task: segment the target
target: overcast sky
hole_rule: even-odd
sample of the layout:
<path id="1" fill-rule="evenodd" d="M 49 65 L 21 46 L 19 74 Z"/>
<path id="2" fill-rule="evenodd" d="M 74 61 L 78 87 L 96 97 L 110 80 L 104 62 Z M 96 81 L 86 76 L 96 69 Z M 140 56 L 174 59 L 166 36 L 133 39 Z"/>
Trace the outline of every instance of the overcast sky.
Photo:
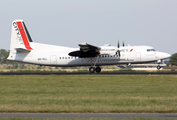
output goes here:
<path id="1" fill-rule="evenodd" d="M 18 19 L 23 19 L 34 42 L 64 46 L 73 47 L 78 47 L 78 44 L 84 42 L 92 44 L 96 46 L 101 46 L 105 44 L 111 44 L 112 46 L 116 46 L 119 38 L 120 43 L 125 42 L 125 45 L 129 44 L 133 46 L 136 45 L 146 45 L 154 47 L 156 50 L 172 54 L 177 52 L 177 0 L 0 0 L 0 49 L 4 49 L 9 50 L 10 45 L 11 31 L 11 21 Z"/>

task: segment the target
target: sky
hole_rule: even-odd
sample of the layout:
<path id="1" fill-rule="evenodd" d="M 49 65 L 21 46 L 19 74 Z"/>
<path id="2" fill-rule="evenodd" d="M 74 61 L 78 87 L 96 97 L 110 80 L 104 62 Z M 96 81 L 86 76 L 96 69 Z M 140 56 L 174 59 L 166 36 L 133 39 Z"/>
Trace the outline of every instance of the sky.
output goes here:
<path id="1" fill-rule="evenodd" d="M 106 44 L 110 44 L 113 46 L 117 46 L 118 40 L 121 45 L 124 40 L 125 45 L 129 45 L 133 46 L 140 45 L 146 45 L 154 47 L 157 51 L 166 52 L 170 54 L 177 53 L 177 0 L 0 0 L 0 49 L 4 49 L 9 50 L 10 46 L 11 32 L 12 21 L 18 19 L 23 19 L 32 38 L 33 42 L 48 44 L 71 47 L 77 48 L 79 43 L 88 43 L 97 46 L 101 46 Z"/>

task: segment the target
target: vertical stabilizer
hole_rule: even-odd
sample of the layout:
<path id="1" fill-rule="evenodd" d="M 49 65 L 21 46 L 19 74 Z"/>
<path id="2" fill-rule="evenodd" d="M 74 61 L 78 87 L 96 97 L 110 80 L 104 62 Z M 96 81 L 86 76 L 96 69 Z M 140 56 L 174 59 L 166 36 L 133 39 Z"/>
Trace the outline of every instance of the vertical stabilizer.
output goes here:
<path id="1" fill-rule="evenodd" d="M 11 40 L 10 51 L 12 51 L 16 50 L 16 51 L 20 49 L 23 50 L 27 50 L 29 51 L 34 49 L 31 47 L 30 42 L 32 42 L 32 40 L 27 29 L 23 20 L 16 20 L 12 22 L 12 27 L 11 36 Z"/>

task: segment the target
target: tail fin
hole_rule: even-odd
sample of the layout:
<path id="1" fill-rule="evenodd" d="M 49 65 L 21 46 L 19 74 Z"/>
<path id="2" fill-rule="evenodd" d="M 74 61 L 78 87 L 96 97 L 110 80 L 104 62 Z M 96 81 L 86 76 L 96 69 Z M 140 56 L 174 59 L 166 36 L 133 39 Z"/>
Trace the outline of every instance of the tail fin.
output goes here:
<path id="1" fill-rule="evenodd" d="M 15 20 L 12 22 L 12 26 L 11 39 L 10 51 L 12 51 L 16 50 L 18 53 L 18 50 L 25 50 L 30 51 L 34 49 L 31 47 L 30 42 L 33 42 L 31 38 L 27 29 L 23 20 Z"/>

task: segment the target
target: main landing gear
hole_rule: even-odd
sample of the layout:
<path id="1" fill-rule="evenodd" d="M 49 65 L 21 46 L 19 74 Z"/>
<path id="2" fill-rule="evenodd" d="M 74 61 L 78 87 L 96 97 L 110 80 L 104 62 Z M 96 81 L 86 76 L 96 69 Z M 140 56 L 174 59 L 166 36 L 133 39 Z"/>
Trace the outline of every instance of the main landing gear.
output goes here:
<path id="1" fill-rule="evenodd" d="M 93 66 L 91 62 L 91 67 L 89 69 L 90 73 L 94 73 L 96 71 L 98 73 L 102 72 L 101 71 L 101 68 L 99 66 L 95 67 L 97 62 L 98 62 L 99 56 L 97 56 L 97 58 Z M 92 62 L 92 57 L 91 60 Z"/>
<path id="2" fill-rule="evenodd" d="M 94 73 L 96 71 L 98 73 L 102 72 L 101 71 L 101 69 L 98 65 L 95 69 L 95 67 L 90 67 L 89 69 L 90 73 Z"/>

